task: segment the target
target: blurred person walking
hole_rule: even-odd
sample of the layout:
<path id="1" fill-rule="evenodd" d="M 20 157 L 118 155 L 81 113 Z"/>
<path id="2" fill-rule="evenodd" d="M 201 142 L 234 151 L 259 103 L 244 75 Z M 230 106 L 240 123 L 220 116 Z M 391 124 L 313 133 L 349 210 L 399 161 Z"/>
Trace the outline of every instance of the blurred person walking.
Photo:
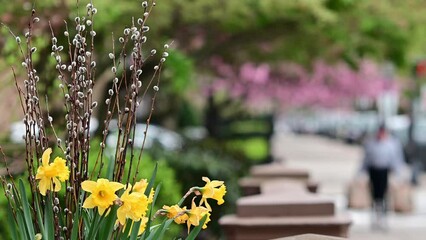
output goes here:
<path id="1" fill-rule="evenodd" d="M 381 124 L 374 136 L 367 138 L 364 143 L 364 157 L 361 170 L 368 174 L 370 181 L 373 216 L 372 223 L 372 227 L 384 230 L 387 228 L 386 218 L 387 204 L 388 203 L 386 198 L 389 182 L 389 173 L 392 172 L 400 175 L 404 168 L 405 164 L 402 145 L 398 140 L 389 133 L 384 124 Z"/>

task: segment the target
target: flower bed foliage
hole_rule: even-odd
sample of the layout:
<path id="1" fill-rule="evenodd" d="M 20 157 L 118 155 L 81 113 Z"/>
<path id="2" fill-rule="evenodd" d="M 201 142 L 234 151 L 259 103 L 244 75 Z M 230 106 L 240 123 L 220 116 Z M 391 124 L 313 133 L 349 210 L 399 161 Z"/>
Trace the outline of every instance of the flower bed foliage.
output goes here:
<path id="1" fill-rule="evenodd" d="M 160 194 L 161 184 L 154 186 L 159 177 L 157 168 L 162 166 L 157 164 L 148 178 L 142 177 L 146 136 L 149 132 L 149 126 L 155 107 L 156 97 L 160 87 L 160 75 L 169 54 L 169 45 L 165 44 L 162 50 L 145 50 L 149 29 L 147 21 L 156 4 L 155 1 L 141 1 L 141 17 L 132 19 L 119 37 L 112 35 L 112 50 L 107 56 L 111 61 L 112 86 L 108 91 L 108 97 L 105 102 L 106 107 L 101 139 L 93 138 L 90 127 L 94 110 L 99 106 L 93 99 L 93 90 L 96 83 L 96 73 L 97 59 L 105 56 L 97 56 L 94 41 L 97 9 L 92 1 L 85 8 L 79 9 L 72 23 L 65 22 L 65 29 L 61 34 L 52 30 L 51 37 L 51 55 L 55 62 L 58 86 L 43 85 L 53 89 L 63 97 L 64 119 L 66 129 L 63 133 L 55 128 L 55 122 L 49 111 L 49 98 L 39 94 L 43 79 L 33 64 L 38 53 L 33 44 L 36 38 L 36 28 L 40 21 L 34 8 L 32 12 L 27 31 L 22 38 L 10 31 L 18 46 L 23 68 L 26 74 L 25 79 L 22 83 L 15 75 L 16 85 L 24 115 L 23 121 L 25 125 L 25 157 L 28 179 L 15 180 L 11 174 L 2 180 L 10 210 L 9 214 L 14 221 L 10 223 L 12 239 L 162 239 L 173 222 L 186 225 L 188 229 L 187 239 L 194 239 L 202 229 L 206 228 L 212 211 L 211 198 L 219 205 L 223 204 L 226 187 L 223 181 L 213 180 L 203 176 L 204 186 L 192 186 L 180 201 L 166 205 L 156 211 L 155 203 Z M 151 98 L 145 130 L 141 132 L 135 132 L 137 110 L 148 97 Z M 116 122 L 118 131 L 117 141 L 111 147 L 105 144 L 111 122 Z M 147 62 L 155 62 L 152 77 L 142 77 Z M 136 135 L 144 135 L 144 142 L 140 148 L 133 144 Z M 65 35 L 66 42 L 58 42 L 57 34 Z M 184 200 L 191 197 L 190 206 L 183 206 Z M 114 150 L 112 154 L 108 155 L 107 147 Z M 90 147 L 97 141 L 99 148 Z"/>

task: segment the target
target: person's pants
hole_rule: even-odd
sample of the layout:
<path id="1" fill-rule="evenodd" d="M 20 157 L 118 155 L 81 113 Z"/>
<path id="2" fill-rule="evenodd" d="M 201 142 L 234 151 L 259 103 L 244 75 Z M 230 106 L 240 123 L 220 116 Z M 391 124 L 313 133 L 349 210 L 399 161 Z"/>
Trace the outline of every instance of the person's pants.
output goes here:
<path id="1" fill-rule="evenodd" d="M 376 168 L 370 167 L 368 170 L 370 179 L 371 191 L 371 195 L 373 200 L 376 202 L 384 201 L 385 200 L 385 196 L 388 188 L 388 177 L 389 169 L 385 168 Z"/>
<path id="2" fill-rule="evenodd" d="M 387 203 L 386 199 L 386 195 L 388 188 L 388 177 L 389 169 L 385 168 L 374 168 L 370 167 L 368 170 L 370 179 L 371 193 L 372 199 L 373 219 L 372 223 L 374 227 L 379 227 L 383 229 L 387 229 L 386 219 Z"/>

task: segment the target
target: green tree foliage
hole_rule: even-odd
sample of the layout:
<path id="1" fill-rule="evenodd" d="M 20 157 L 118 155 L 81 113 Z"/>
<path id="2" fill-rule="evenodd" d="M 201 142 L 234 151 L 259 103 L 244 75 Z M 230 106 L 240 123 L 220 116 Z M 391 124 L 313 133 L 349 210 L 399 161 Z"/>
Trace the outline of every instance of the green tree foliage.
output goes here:
<path id="1" fill-rule="evenodd" d="M 211 1 L 199 0 L 187 2 L 179 1 L 180 22 L 181 26 L 191 26 L 191 30 L 185 37 L 192 34 L 192 38 L 201 37 L 205 43 L 203 48 L 195 49 L 197 54 L 203 57 L 218 54 L 234 61 L 244 61 L 248 59 L 256 59 L 260 61 L 277 61 L 285 59 L 307 64 L 311 63 L 312 59 L 319 58 L 332 60 L 343 59 L 351 63 L 362 57 L 369 57 L 390 60 L 403 67 L 419 50 L 424 51 L 424 28 L 425 16 L 424 11 L 426 3 L 414 0 L 404 1 L 381 0 L 377 1 L 356 0 L 291 0 L 287 1 L 273 0 L 243 0 Z M 189 50 L 195 50 L 189 45 Z"/>
<path id="2" fill-rule="evenodd" d="M 405 68 L 415 59 L 422 56 L 426 51 L 425 43 L 426 33 L 426 2 L 417 0 L 398 1 L 392 0 L 380 0 L 376 1 L 360 0 L 290 0 L 286 1 L 276 0 L 229 0 L 225 1 L 195 0 L 162 0 L 154 13 L 155 21 L 150 22 L 151 30 L 147 36 L 160 40 L 150 45 L 159 48 L 167 41 L 174 40 L 174 47 L 191 58 L 198 68 L 209 67 L 210 56 L 218 55 L 235 64 L 249 60 L 261 62 L 292 61 L 308 65 L 315 59 L 343 60 L 355 64 L 360 57 L 375 58 L 379 60 L 389 60 Z M 115 0 L 106 0 L 97 2 L 99 13 L 97 25 L 99 46 L 106 48 L 111 46 L 111 33 L 120 34 L 117 27 L 128 21 L 130 16 L 137 15 L 137 10 L 131 7 L 130 0 L 122 0 L 119 5 Z M 50 6 L 50 10 L 42 10 L 45 18 L 67 17 L 71 20 L 76 16 L 69 16 L 69 12 L 75 8 L 75 2 L 65 0 L 59 1 L 41 0 L 36 3 L 42 7 Z M 2 4 L 6 7 L 0 9 L 3 16 L 1 21 L 22 26 L 29 6 L 26 1 L 18 0 L 16 4 Z M 109 61 L 106 57 L 104 63 L 100 63 L 100 67 L 108 68 Z M 174 84 L 181 90 L 181 86 Z"/>

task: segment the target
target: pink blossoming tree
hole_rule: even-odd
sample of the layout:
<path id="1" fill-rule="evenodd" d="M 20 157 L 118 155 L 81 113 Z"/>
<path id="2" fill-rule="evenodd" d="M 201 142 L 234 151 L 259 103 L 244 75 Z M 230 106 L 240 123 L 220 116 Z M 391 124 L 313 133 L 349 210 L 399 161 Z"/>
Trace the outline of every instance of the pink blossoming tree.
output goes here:
<path id="1" fill-rule="evenodd" d="M 215 79 L 206 86 L 208 93 L 213 95 L 218 94 L 225 95 L 229 98 L 242 104 L 247 109 L 261 109 L 301 107 L 348 107 L 353 106 L 354 101 L 362 97 L 373 100 L 383 92 L 397 89 L 397 82 L 386 76 L 379 65 L 370 60 L 360 60 L 357 70 L 344 63 L 328 64 L 323 61 L 315 61 L 311 70 L 294 63 L 282 63 L 274 67 L 267 64 L 257 64 L 248 62 L 236 67 L 229 65 L 219 58 L 213 58 L 211 64 L 217 75 Z"/>

